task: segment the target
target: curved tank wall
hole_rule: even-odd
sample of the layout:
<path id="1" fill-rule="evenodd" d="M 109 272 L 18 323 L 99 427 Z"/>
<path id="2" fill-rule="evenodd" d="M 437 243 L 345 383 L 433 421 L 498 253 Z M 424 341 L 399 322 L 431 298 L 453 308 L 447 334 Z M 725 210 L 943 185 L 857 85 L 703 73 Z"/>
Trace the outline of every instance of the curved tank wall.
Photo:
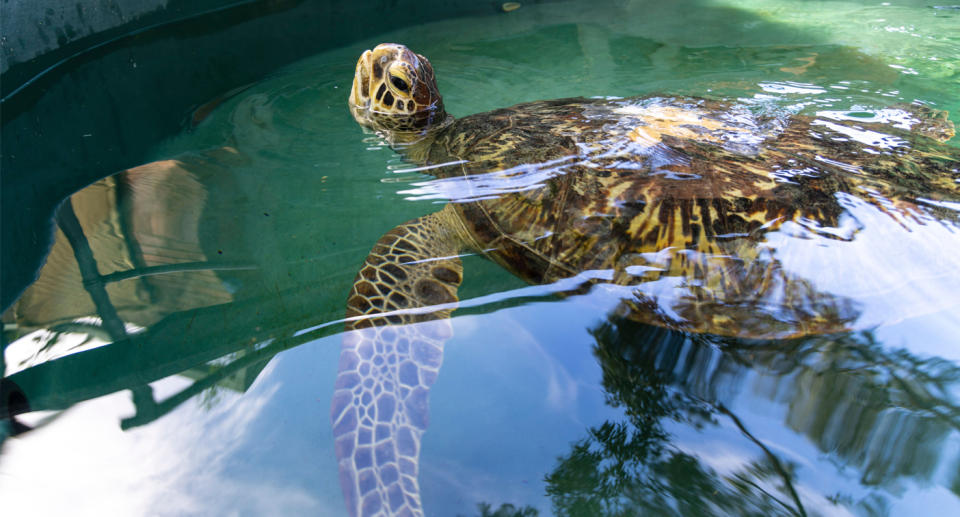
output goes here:
<path id="1" fill-rule="evenodd" d="M 83 39 L 123 25 L 143 23 L 146 16 L 160 14 L 164 17 L 201 12 L 206 9 L 231 3 L 227 1 L 192 2 L 193 5 L 175 5 L 187 3 L 165 0 L 128 0 L 122 3 L 114 1 L 89 1 L 65 2 L 57 0 L 13 0 L 0 3 L 0 16 L 3 20 L 4 35 L 0 42 L 0 72 L 6 72 L 12 64 L 18 64 L 67 46 Z"/>
<path id="2" fill-rule="evenodd" d="M 0 109 L 2 225 L 0 309 L 5 309 L 33 279 L 50 245 L 52 213 L 63 198 L 92 181 L 141 162 L 149 146 L 181 130 L 192 109 L 233 88 L 254 82 L 281 66 L 329 48 L 336 47 L 395 28 L 455 16 L 487 13 L 500 9 L 501 2 L 394 0 L 127 0 L 79 0 L 71 3 L 53 0 L 9 0 L 2 3 Z"/>

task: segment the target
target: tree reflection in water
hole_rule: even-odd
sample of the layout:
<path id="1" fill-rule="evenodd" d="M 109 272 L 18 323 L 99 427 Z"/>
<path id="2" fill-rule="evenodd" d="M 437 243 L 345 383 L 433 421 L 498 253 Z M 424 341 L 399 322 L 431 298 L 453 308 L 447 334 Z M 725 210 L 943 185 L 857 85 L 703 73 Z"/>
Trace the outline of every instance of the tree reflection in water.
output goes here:
<path id="1" fill-rule="evenodd" d="M 494 510 L 492 505 L 488 503 L 482 502 L 477 505 L 477 508 L 479 517 L 537 517 L 540 513 L 534 508 L 529 506 L 519 507 L 519 508 L 512 504 L 508 503 L 501 504 L 498 508 Z"/>
<path id="2" fill-rule="evenodd" d="M 836 493 L 826 498 L 830 503 L 882 515 L 888 505 L 886 495 L 905 479 L 930 480 L 943 462 L 950 462 L 945 472 L 958 472 L 958 458 L 941 458 L 945 441 L 960 428 L 960 411 L 954 398 L 960 375 L 959 367 L 939 358 L 920 359 L 905 351 L 885 349 L 869 332 L 805 338 L 784 342 L 749 342 L 698 335 L 689 336 L 620 320 L 609 320 L 590 331 L 596 339 L 594 353 L 602 367 L 607 404 L 624 409 L 625 419 L 591 427 L 545 480 L 557 516 L 698 515 L 807 515 L 814 512 L 796 488 L 798 466 L 770 450 L 727 405 L 749 380 L 755 395 L 786 405 L 785 426 L 808 437 L 846 475 L 855 468 L 862 486 L 881 489 L 858 501 L 852 494 Z M 696 430 L 730 424 L 757 449 L 753 460 L 730 471 L 720 473 L 697 456 L 675 445 L 669 426 L 688 426 Z M 960 474 L 946 483 L 960 496 Z"/>

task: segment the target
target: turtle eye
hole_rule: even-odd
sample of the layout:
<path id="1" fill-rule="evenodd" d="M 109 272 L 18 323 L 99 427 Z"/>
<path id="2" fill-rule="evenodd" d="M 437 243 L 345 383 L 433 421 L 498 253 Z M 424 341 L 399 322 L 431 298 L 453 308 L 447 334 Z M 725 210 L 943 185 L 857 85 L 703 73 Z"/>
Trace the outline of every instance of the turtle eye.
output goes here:
<path id="1" fill-rule="evenodd" d="M 391 82 L 399 91 L 406 92 L 409 90 L 409 84 L 403 79 L 399 77 L 395 76 L 391 76 Z"/>

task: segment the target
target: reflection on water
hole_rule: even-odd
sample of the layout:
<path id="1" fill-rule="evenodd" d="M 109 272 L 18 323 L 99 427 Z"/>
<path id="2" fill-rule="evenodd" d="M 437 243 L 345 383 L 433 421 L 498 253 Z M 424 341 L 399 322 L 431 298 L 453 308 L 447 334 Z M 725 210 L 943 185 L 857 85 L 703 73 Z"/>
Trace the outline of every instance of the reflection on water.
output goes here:
<path id="1" fill-rule="evenodd" d="M 685 336 L 613 319 L 590 331 L 598 339 L 594 352 L 603 370 L 603 383 L 609 404 L 623 408 L 626 419 L 589 427 L 588 436 L 576 443 L 547 479 L 547 489 L 558 515 L 615 515 L 650 512 L 660 515 L 805 515 L 829 510 L 831 505 L 869 512 L 890 506 L 883 491 L 874 491 L 865 499 L 841 490 L 816 496 L 797 487 L 796 471 L 803 467 L 782 452 L 769 449 L 728 406 L 744 389 L 786 405 L 785 426 L 808 437 L 840 470 L 857 469 L 863 486 L 892 488 L 908 477 L 927 483 L 942 474 L 945 486 L 957 486 L 960 454 L 942 455 L 946 442 L 960 430 L 960 408 L 944 388 L 957 382 L 960 371 L 956 365 L 939 359 L 921 360 L 901 350 L 885 352 L 869 332 L 768 343 L 743 343 L 700 336 Z M 671 442 L 670 422 L 704 433 L 717 426 L 734 427 L 753 450 L 738 468 L 710 464 Z"/>
<path id="2" fill-rule="evenodd" d="M 444 367 L 431 394 L 431 420 L 420 457 L 422 500 L 428 515 L 870 515 L 960 507 L 960 370 L 958 366 L 957 201 L 952 183 L 931 186 L 922 166 L 856 184 L 864 162 L 911 150 L 918 132 L 941 138 L 947 125 L 910 103 L 955 111 L 956 37 L 944 30 L 956 14 L 939 9 L 836 3 L 822 12 L 789 2 L 755 13 L 748 4 L 701 6 L 621 1 L 615 8 L 575 5 L 523 8 L 505 17 L 444 24 L 377 38 L 407 42 L 433 61 L 448 110 L 460 116 L 539 99 L 584 95 L 621 99 L 654 92 L 725 98 L 738 105 L 697 130 L 732 153 L 755 154 L 761 135 L 777 133 L 795 112 L 810 117 L 800 131 L 866 153 L 839 157 L 792 149 L 796 162 L 775 170 L 772 179 L 790 194 L 819 188 L 824 211 L 760 228 L 754 247 L 784 285 L 804 285 L 809 301 L 828 300 L 854 331 L 785 340 L 745 340 L 667 330 L 625 319 L 616 309 L 626 292 L 614 284 L 618 274 L 644 283 L 637 306 L 675 290 L 668 273 L 675 255 L 651 253 L 618 268 L 593 268 L 545 285 L 525 286 L 477 256 L 464 256 L 464 279 Z M 582 155 L 491 167 L 454 159 L 426 168 L 398 160 L 380 138 L 360 135 L 343 105 L 355 60 L 362 43 L 309 61 L 223 101 L 193 132 L 158 146 L 155 162 L 104 179 L 75 194 L 57 215 L 54 244 L 38 279 L 5 315 L 0 511 L 203 514 L 230 513 L 341 514 L 344 509 L 328 415 L 347 294 L 363 258 L 380 235 L 403 221 L 436 211 L 444 200 L 469 205 L 551 188 L 586 164 L 626 173 L 654 162 L 661 185 L 699 181 L 687 154 L 661 144 L 698 124 L 664 124 L 691 114 L 622 105 L 624 145 L 580 148 Z M 795 304 L 772 295 L 743 310 L 764 316 Z M 528 227 L 529 240 L 550 241 L 564 230 Z M 472 390 L 464 380 L 474 368 L 487 376 Z M 639 209 L 624 200 L 602 208 L 609 213 Z M 111 509 L 100 505 L 117 493 L 134 494 Z M 427 178 L 448 170 L 470 172 L 459 177 Z"/>
<path id="3" fill-rule="evenodd" d="M 957 247 L 954 204 L 960 201 L 960 152 L 941 143 L 955 134 L 946 114 L 921 106 L 906 106 L 895 116 L 908 131 L 890 125 L 825 121 L 799 115 L 754 116 L 747 106 L 689 97 L 573 98 L 531 102 L 457 119 L 446 113 L 429 59 L 400 44 L 384 43 L 360 54 L 349 99 L 350 113 L 360 126 L 375 132 L 403 156 L 445 184 L 436 192 L 449 201 L 441 210 L 396 225 L 375 243 L 358 273 L 347 301 L 347 323 L 330 414 L 345 504 L 350 515 L 423 515 L 419 457 L 429 422 L 429 393 L 438 376 L 463 275 L 462 254 L 481 254 L 532 284 L 549 284 L 594 273 L 590 280 L 618 298 L 616 313 L 640 322 L 682 331 L 753 339 L 788 338 L 839 333 L 862 328 L 859 304 L 877 291 L 888 294 L 902 279 L 902 271 L 868 270 L 865 283 L 849 275 L 843 280 L 864 293 L 858 299 L 834 295 L 832 285 L 785 268 L 778 255 L 786 248 L 806 261 L 819 239 L 855 242 L 864 218 L 884 214 L 894 221 L 876 222 L 882 228 L 910 218 L 946 233 L 945 247 Z M 953 283 L 950 265 L 907 276 L 906 282 Z M 918 311 L 922 316 L 953 304 L 951 288 Z M 769 246 L 767 235 L 780 232 L 788 237 L 784 246 Z M 806 514 L 791 483 L 787 483 L 800 515 Z M 770 463 L 785 477 L 789 476 L 772 452 Z M 856 259 L 847 251 L 836 269 Z M 919 199 L 934 199 L 932 206 L 918 207 Z M 928 239 L 924 227 L 909 230 Z"/>
<path id="4" fill-rule="evenodd" d="M 18 302 L 15 311 L 18 324 L 28 327 L 56 326 L 85 316 L 101 315 L 104 327 L 115 327 L 113 339 L 121 339 L 126 335 L 121 322 L 148 328 L 170 313 L 233 301 L 233 295 L 213 272 L 220 269 L 241 269 L 252 266 L 222 260 L 215 237 L 232 233 L 230 227 L 210 228 L 221 222 L 205 214 L 211 177 L 228 175 L 230 165 L 237 165 L 236 150 L 224 149 L 204 157 L 206 161 L 170 160 L 148 164 L 100 181 L 74 195 L 61 207 L 57 219 L 58 230 L 50 253 L 40 276 Z M 65 290 L 63 286 L 82 286 L 86 290 Z"/>
<path id="5" fill-rule="evenodd" d="M 274 354 L 321 334 L 298 335 L 303 327 L 336 319 L 321 309 L 323 275 L 298 285 L 293 278 L 283 282 L 275 276 L 278 247 L 269 238 L 277 229 L 263 201 L 251 201 L 244 189 L 241 171 L 247 159 L 229 146 L 144 165 L 104 179 L 71 196 L 58 211 L 54 244 L 39 277 L 5 316 L 13 321 L 6 330 L 27 336 L 7 347 L 7 389 L 30 395 L 17 411 L 64 409 L 80 401 L 128 388 L 132 389 L 139 414 L 124 420 L 124 428 L 149 423 L 195 395 L 222 387 L 243 392 Z M 155 401 L 148 383 L 175 374 L 197 380 L 182 392 L 159 403 Z M 301 259 L 281 264 L 289 274 L 310 261 Z"/>

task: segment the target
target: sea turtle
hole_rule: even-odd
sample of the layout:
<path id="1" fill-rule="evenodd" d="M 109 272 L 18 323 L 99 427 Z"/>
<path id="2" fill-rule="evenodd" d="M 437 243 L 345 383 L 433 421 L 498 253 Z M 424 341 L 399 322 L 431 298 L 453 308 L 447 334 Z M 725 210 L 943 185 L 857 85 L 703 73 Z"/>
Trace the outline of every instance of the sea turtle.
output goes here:
<path id="1" fill-rule="evenodd" d="M 784 268 L 770 242 L 774 235 L 786 235 L 813 248 L 824 242 L 850 242 L 861 227 L 849 215 L 852 206 L 864 207 L 902 225 L 919 221 L 956 230 L 960 195 L 960 150 L 942 143 L 954 135 L 947 115 L 918 104 L 867 113 L 823 112 L 816 117 L 756 113 L 747 106 L 715 100 L 669 96 L 626 98 L 576 98 L 531 102 L 455 120 L 445 112 L 429 60 L 399 44 L 382 44 L 361 54 L 348 104 L 355 121 L 384 138 L 409 161 L 437 179 L 420 187 L 450 200 L 441 210 L 399 225 L 379 239 L 359 271 L 348 299 L 347 320 L 331 413 L 342 486 L 350 515 L 422 515 L 417 476 L 421 436 L 427 425 L 427 393 L 438 372 L 463 271 L 459 257 L 466 252 L 482 254 L 530 283 L 568 283 L 561 291 L 576 293 L 600 284 L 620 294 L 619 315 L 678 330 L 748 338 L 783 338 L 855 328 L 860 310 L 855 300 L 823 290 L 822 284 Z M 905 272 L 869 271 L 878 283 Z"/>

